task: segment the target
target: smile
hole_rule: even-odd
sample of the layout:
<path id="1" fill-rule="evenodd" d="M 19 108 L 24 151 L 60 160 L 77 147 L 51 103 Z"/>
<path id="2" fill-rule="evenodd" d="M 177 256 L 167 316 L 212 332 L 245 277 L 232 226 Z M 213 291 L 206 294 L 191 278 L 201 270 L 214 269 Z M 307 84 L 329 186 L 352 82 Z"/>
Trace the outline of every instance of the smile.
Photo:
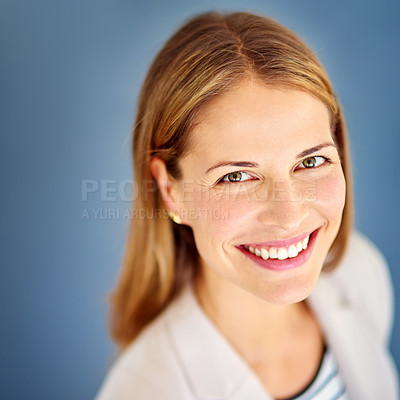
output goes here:
<path id="1" fill-rule="evenodd" d="M 309 234 L 283 241 L 279 241 L 256 244 L 247 244 L 238 246 L 238 248 L 244 254 L 262 267 L 268 269 L 278 271 L 293 268 L 304 264 L 311 255 L 319 229 L 319 228 Z"/>
<path id="2" fill-rule="evenodd" d="M 297 242 L 286 247 L 272 247 L 272 246 L 268 248 L 264 247 L 256 247 L 244 245 L 245 249 L 251 253 L 265 260 L 270 259 L 268 258 L 283 260 L 288 258 L 292 258 L 297 257 L 299 253 L 307 248 L 311 234 L 302 239 Z"/>

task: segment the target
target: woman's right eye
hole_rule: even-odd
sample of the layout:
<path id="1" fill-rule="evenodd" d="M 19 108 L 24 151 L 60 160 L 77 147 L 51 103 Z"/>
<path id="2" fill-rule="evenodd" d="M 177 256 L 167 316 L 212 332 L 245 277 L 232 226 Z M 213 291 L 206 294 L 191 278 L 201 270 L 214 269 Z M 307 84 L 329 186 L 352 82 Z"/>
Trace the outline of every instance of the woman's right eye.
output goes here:
<path id="1" fill-rule="evenodd" d="M 220 183 L 230 183 L 243 182 L 254 179 L 250 176 L 250 175 L 242 171 L 237 171 L 225 175 L 217 182 Z"/>

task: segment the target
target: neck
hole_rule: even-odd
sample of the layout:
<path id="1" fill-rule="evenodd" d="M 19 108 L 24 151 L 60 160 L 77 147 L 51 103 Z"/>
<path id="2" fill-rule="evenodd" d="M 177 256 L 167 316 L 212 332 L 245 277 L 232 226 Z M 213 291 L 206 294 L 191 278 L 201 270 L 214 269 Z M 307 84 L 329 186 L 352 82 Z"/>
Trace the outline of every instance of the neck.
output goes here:
<path id="1" fill-rule="evenodd" d="M 212 277 L 201 275 L 195 283 L 195 292 L 201 307 L 222 333 L 227 338 L 240 354 L 250 361 L 255 360 L 265 354 L 275 353 L 287 343 L 289 337 L 293 337 L 294 332 L 301 327 L 302 323 L 307 316 L 308 310 L 304 302 L 291 304 L 279 305 L 268 303 L 234 284 L 220 284 L 220 280 L 212 279 Z"/>

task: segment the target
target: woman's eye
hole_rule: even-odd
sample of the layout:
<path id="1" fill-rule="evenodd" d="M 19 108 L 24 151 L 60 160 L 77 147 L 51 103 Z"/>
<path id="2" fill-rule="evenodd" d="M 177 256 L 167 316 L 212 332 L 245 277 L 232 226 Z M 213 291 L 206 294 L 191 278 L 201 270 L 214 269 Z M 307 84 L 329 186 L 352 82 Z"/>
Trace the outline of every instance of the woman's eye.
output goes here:
<path id="1" fill-rule="evenodd" d="M 226 175 L 222 178 L 220 179 L 219 183 L 224 182 L 234 183 L 237 182 L 243 182 L 252 179 L 252 177 L 248 174 L 244 172 L 240 171 L 235 171 L 237 172 L 233 172 Z"/>
<path id="2" fill-rule="evenodd" d="M 309 169 L 310 168 L 314 168 L 318 167 L 328 161 L 330 161 L 326 158 L 321 156 L 312 156 L 314 157 L 305 158 L 307 159 L 303 160 L 299 166 L 300 169 L 305 169 L 305 168 Z"/>

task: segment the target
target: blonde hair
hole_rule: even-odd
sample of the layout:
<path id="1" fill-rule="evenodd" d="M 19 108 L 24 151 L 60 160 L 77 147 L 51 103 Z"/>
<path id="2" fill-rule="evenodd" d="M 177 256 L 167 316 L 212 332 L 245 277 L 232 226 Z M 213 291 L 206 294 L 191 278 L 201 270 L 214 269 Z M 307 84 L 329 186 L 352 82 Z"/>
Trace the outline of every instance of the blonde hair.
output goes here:
<path id="1" fill-rule="evenodd" d="M 337 265 L 343 253 L 352 224 L 352 194 L 348 148 L 345 125 L 341 110 L 326 73 L 314 54 L 295 34 L 271 19 L 243 12 L 224 14 L 210 12 L 193 17 L 169 39 L 153 61 L 141 90 L 136 121 L 133 132 L 134 177 L 139 184 L 121 275 L 111 299 L 111 333 L 113 338 L 122 348 L 129 344 L 179 293 L 185 284 L 195 277 L 199 257 L 190 227 L 174 224 L 165 213 L 166 209 L 150 171 L 150 157 L 157 156 L 163 159 L 171 176 L 180 179 L 178 160 L 190 150 L 189 133 L 197 115 L 205 103 L 250 76 L 266 84 L 289 87 L 305 91 L 319 99 L 327 106 L 331 117 L 332 136 L 338 147 L 346 182 L 346 202 L 338 235 L 332 245 L 323 268 L 332 269 Z"/>

